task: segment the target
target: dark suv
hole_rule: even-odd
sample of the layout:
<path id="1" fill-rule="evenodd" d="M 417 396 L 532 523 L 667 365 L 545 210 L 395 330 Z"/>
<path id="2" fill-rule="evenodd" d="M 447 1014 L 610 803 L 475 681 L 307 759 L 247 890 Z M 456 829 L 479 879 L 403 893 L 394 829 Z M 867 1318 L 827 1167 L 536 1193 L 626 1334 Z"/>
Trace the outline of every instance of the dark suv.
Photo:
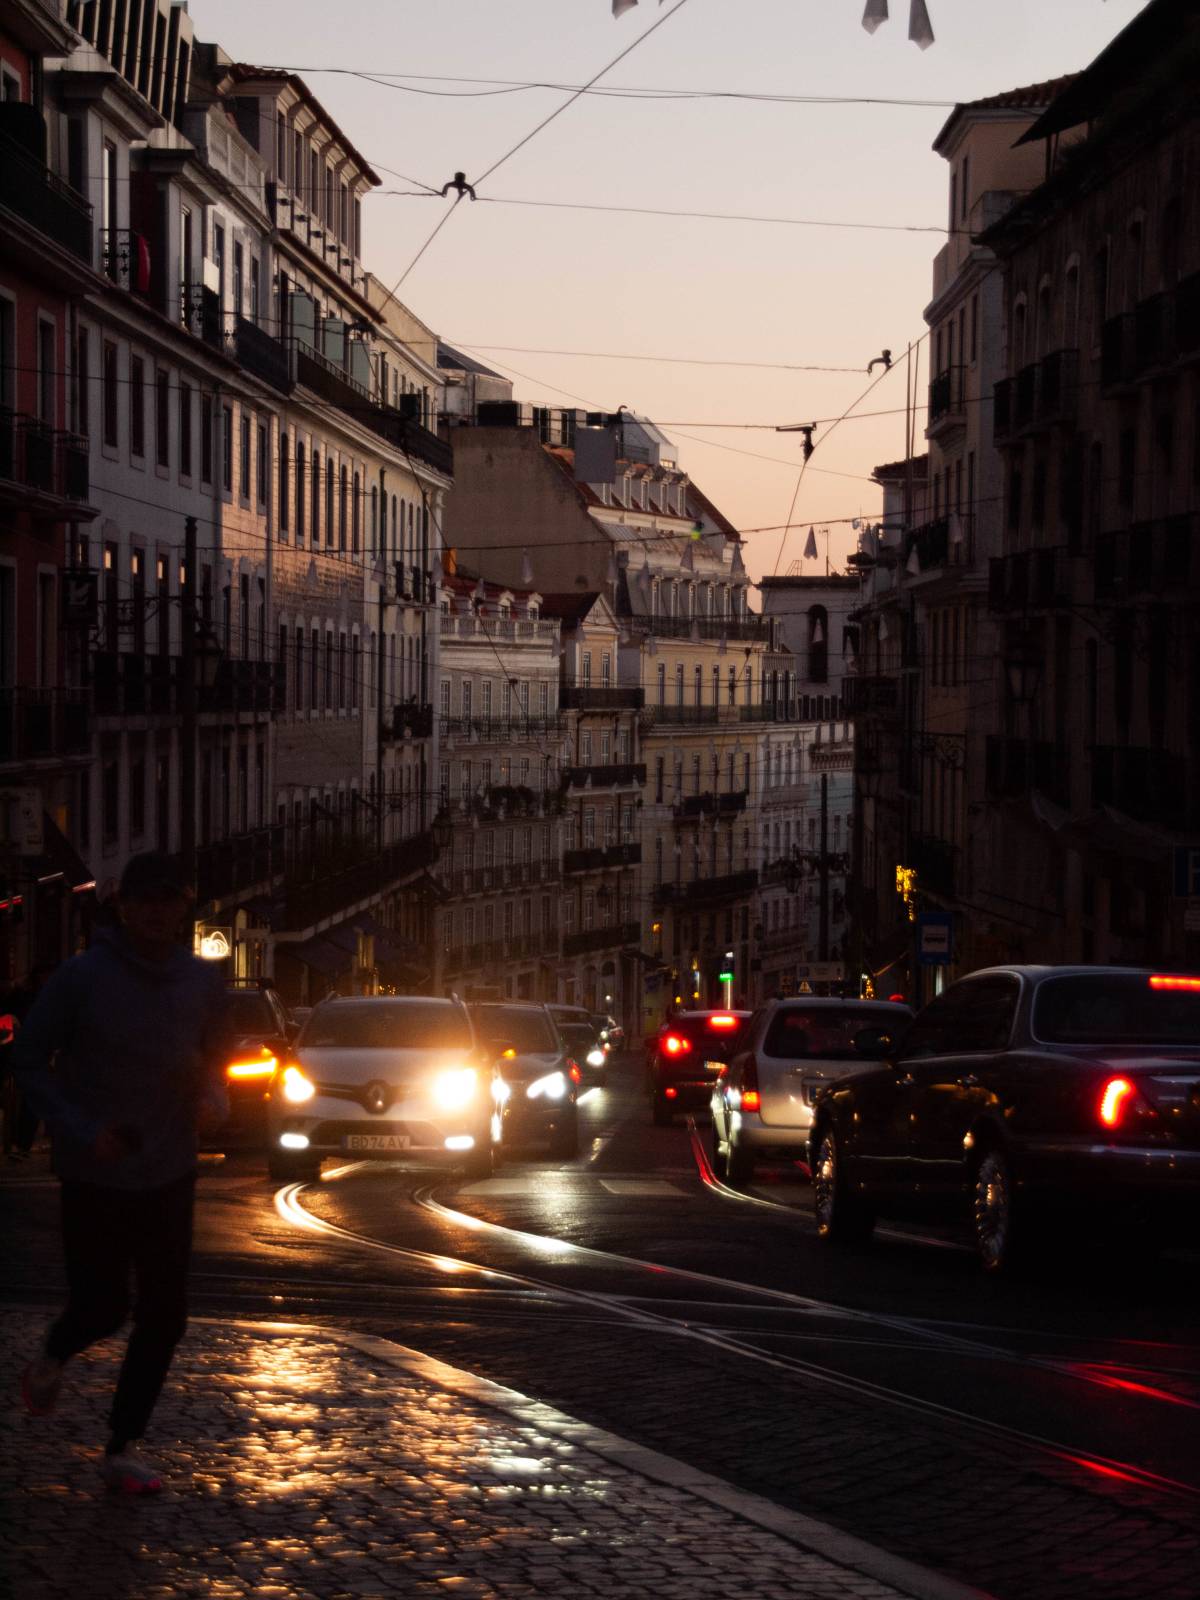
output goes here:
<path id="1" fill-rule="evenodd" d="M 218 1149 L 230 1144 L 263 1145 L 266 1137 L 268 1087 L 279 1063 L 284 1058 L 297 1029 L 276 990 L 266 983 L 232 980 L 226 986 L 228 1027 L 233 1041 L 232 1053 L 224 1068 L 231 1110 L 228 1122 L 205 1142 Z"/>
<path id="2" fill-rule="evenodd" d="M 535 1142 L 546 1144 L 553 1158 L 568 1159 L 578 1151 L 577 1089 L 582 1069 L 569 1055 L 555 1021 L 545 1005 L 533 1002 L 482 1002 L 469 1007 L 475 1027 L 487 1052 L 501 1057 L 500 1068 L 509 1091 L 503 1114 L 503 1138 L 506 1145 L 519 1146 Z"/>
<path id="3" fill-rule="evenodd" d="M 647 1043 L 647 1089 L 655 1125 L 668 1125 L 679 1110 L 709 1107 L 712 1087 L 742 1036 L 750 1011 L 697 1010 L 681 1012 L 670 1018 Z"/>

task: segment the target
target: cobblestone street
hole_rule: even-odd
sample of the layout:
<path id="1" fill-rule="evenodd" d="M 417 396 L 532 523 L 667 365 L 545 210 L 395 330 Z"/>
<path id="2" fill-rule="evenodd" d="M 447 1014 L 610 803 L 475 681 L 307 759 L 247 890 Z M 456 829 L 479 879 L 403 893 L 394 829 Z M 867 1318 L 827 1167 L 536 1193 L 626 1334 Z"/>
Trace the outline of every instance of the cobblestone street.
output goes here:
<path id="1" fill-rule="evenodd" d="M 151 1447 L 165 1469 L 166 1489 L 153 1501 L 125 1502 L 104 1492 L 95 1465 L 120 1344 L 113 1341 L 73 1362 L 57 1413 L 48 1419 L 28 1419 L 10 1402 L 9 1449 L 4 1456 L 4 1563 L 14 1600 L 256 1596 L 280 1600 L 394 1595 L 680 1597 L 701 1591 L 712 1600 L 800 1596 L 818 1600 L 888 1600 L 898 1594 L 952 1600 L 969 1591 L 896 1562 L 900 1588 L 862 1574 L 876 1552 L 847 1566 L 815 1553 L 795 1536 L 803 1521 L 681 1465 L 566 1419 L 559 1413 L 380 1340 L 290 1326 L 193 1323 L 156 1415 Z M 17 1372 L 45 1319 L 8 1310 L 0 1318 L 5 1370 Z"/>

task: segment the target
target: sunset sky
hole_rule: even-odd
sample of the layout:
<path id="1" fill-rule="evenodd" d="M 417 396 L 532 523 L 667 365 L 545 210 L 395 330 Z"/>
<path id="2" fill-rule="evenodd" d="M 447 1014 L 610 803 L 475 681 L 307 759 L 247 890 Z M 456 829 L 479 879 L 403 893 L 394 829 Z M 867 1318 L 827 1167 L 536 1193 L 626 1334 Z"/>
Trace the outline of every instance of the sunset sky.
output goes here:
<path id="1" fill-rule="evenodd" d="M 643 3 L 615 22 L 608 0 L 288 0 L 191 0 L 197 36 L 217 41 L 236 58 L 297 69 L 392 190 L 443 185 L 458 168 L 476 179 L 567 97 L 563 92 L 444 80 L 468 78 L 579 85 L 662 18 L 668 19 L 597 87 L 922 101 L 924 105 L 776 103 L 727 99 L 583 97 L 479 186 L 479 203 L 464 201 L 404 282 L 400 297 L 444 337 L 515 378 L 520 398 L 612 408 L 621 403 L 652 417 L 678 442 L 680 462 L 747 535 L 751 575 L 786 569 L 801 553 L 809 524 L 879 514 L 871 467 L 903 454 L 904 378 L 897 367 L 860 408 L 889 414 L 843 423 L 812 457 L 781 558 L 778 553 L 801 458 L 798 435 L 776 435 L 775 425 L 836 418 L 866 389 L 866 363 L 886 345 L 898 356 L 919 336 L 946 209 L 945 164 L 929 148 L 952 104 L 1083 67 L 1142 7 L 1134 0 L 927 0 L 938 41 L 924 53 L 907 40 L 908 0 L 891 0 L 891 20 L 870 37 L 860 25 L 864 0 L 690 0 Z M 366 264 L 390 286 L 399 279 L 446 209 L 446 201 L 380 193 L 365 203 Z M 684 219 L 507 204 L 511 199 L 917 227 L 921 232 Z M 852 369 L 829 373 L 684 363 L 680 359 Z M 833 524 L 834 564 L 851 548 L 848 524 Z M 391 87 L 345 73 L 410 74 Z"/>

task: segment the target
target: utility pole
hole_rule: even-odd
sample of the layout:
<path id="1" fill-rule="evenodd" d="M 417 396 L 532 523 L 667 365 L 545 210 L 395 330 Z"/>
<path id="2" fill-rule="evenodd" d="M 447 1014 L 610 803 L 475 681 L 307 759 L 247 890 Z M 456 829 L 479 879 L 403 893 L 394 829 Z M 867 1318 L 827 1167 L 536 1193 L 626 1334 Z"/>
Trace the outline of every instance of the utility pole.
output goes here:
<path id="1" fill-rule="evenodd" d="M 384 838 L 383 758 L 385 717 L 384 712 L 384 669 L 386 658 L 384 631 L 387 583 L 387 569 L 386 562 L 381 570 L 378 609 L 377 699 L 375 769 L 376 775 L 376 843 L 377 855 L 382 857 Z"/>
<path id="2" fill-rule="evenodd" d="M 819 883 L 819 961 L 825 962 L 829 961 L 829 932 L 830 918 L 829 893 L 828 814 L 828 772 L 821 772 Z"/>
<path id="3" fill-rule="evenodd" d="M 196 863 L 196 837 L 197 699 L 196 666 L 197 625 L 196 606 L 197 518 L 189 515 L 185 520 L 184 568 L 181 586 L 181 678 L 179 689 L 181 724 L 180 773 L 180 850 L 185 881 L 194 881 Z"/>

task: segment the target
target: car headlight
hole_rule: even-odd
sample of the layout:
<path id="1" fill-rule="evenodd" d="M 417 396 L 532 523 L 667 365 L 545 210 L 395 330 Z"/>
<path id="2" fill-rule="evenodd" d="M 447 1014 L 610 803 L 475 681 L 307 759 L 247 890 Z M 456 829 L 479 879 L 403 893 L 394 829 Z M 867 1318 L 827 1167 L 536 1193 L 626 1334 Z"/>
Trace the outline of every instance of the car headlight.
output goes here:
<path id="1" fill-rule="evenodd" d="M 587 1064 L 592 1067 L 602 1067 L 605 1063 L 606 1058 L 603 1050 L 595 1048 L 588 1052 L 586 1059 Z"/>
<path id="2" fill-rule="evenodd" d="M 545 1098 L 553 1100 L 560 1100 L 566 1095 L 568 1087 L 566 1076 L 560 1071 L 555 1071 L 532 1081 L 527 1087 L 526 1092 L 528 1098 L 533 1099 Z"/>
<path id="3" fill-rule="evenodd" d="M 281 1091 L 284 1098 L 292 1104 L 303 1104 L 312 1099 L 316 1091 L 313 1082 L 295 1065 L 289 1065 L 284 1068 L 281 1084 Z"/>
<path id="4" fill-rule="evenodd" d="M 475 1095 L 477 1084 L 477 1074 L 474 1068 L 465 1067 L 442 1072 L 432 1081 L 431 1092 L 435 1102 L 442 1110 L 451 1111 L 460 1110 L 467 1106 Z"/>

